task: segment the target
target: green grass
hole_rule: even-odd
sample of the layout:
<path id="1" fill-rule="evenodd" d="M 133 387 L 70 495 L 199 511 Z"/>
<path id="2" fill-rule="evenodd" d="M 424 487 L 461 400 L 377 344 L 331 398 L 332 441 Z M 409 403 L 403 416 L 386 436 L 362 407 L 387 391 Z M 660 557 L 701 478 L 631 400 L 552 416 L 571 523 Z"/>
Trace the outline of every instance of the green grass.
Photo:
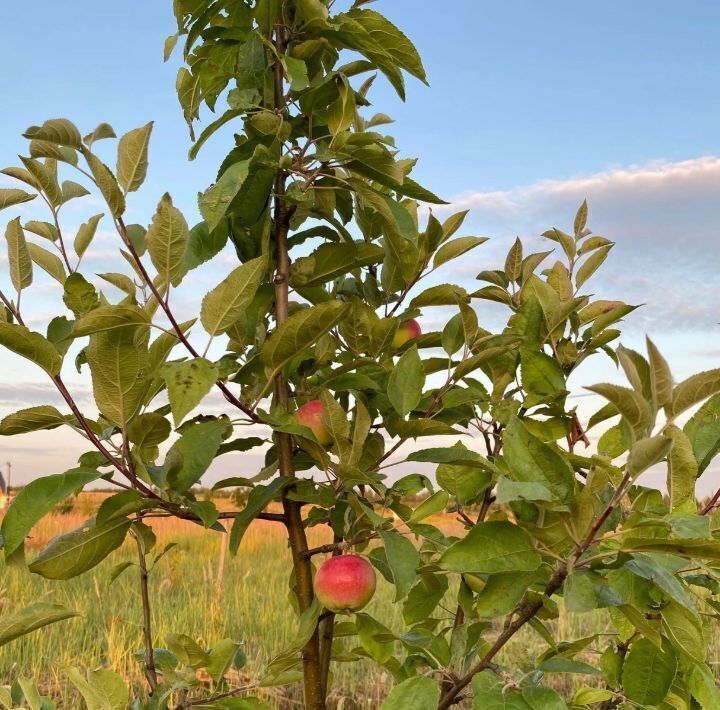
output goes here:
<path id="1" fill-rule="evenodd" d="M 296 619 L 288 604 L 289 557 L 284 537 L 276 524 L 260 522 L 251 527 L 237 558 L 226 557 L 221 585 L 218 581 L 221 536 L 186 523 L 164 520 L 155 525 L 159 550 L 172 539 L 179 544 L 151 572 L 155 643 L 162 646 L 167 633 L 186 633 L 207 646 L 226 636 L 244 642 L 248 663 L 237 682 L 253 677 L 275 653 L 283 649 L 292 638 Z M 81 617 L 50 626 L 0 648 L 0 676 L 5 683 L 20 675 L 31 677 L 56 699 L 59 708 L 76 709 L 83 705 L 62 674 L 64 666 L 95 667 L 103 664 L 139 685 L 143 683 L 142 670 L 132 654 L 141 648 L 141 610 L 138 593 L 137 567 L 128 569 L 111 585 L 109 572 L 116 563 L 133 559 L 134 547 L 127 544 L 94 570 L 67 582 L 51 582 L 17 568 L 3 568 L 0 598 L 2 614 L 39 600 L 58 602 L 80 611 Z M 334 664 L 333 707 L 376 709 L 392 683 L 388 673 L 369 662 Z M 569 640 L 611 631 L 605 615 L 595 613 L 586 615 L 562 614 L 558 620 L 549 622 L 558 639 Z M 509 644 L 503 656 L 518 670 L 527 665 L 547 647 L 533 630 L 527 629 Z M 392 588 L 381 580 L 377 593 L 367 610 L 396 632 L 403 629 L 401 605 L 392 604 Z M 34 544 L 43 544 L 51 535 L 80 523 L 81 514 L 52 517 L 35 532 Z M 547 680 L 565 694 L 584 684 L 593 684 L 593 677 L 554 674 Z M 275 707 L 298 707 L 299 688 L 288 688 L 265 697 Z M 581 658 L 592 663 L 608 643 L 609 636 L 600 636 Z M 718 644 L 713 645 L 710 663 L 719 661 Z M 327 541 L 313 530 L 311 545 Z M 443 605 L 450 609 L 454 606 L 451 594 Z"/>
<path id="2" fill-rule="evenodd" d="M 248 662 L 243 674 L 251 677 L 291 641 L 297 621 L 288 603 L 289 560 L 285 541 L 273 523 L 258 523 L 250 530 L 237 558 L 226 557 L 222 583 L 218 586 L 218 569 L 222 536 L 187 524 L 164 521 L 156 526 L 159 550 L 171 539 L 178 543 L 151 572 L 151 597 L 154 601 L 154 623 L 155 645 L 163 645 L 167 633 L 184 633 L 209 646 L 226 636 L 243 642 Z M 114 565 L 133 558 L 134 548 L 128 543 L 95 569 L 70 581 L 50 581 L 16 568 L 3 567 L 0 600 L 3 613 L 11 612 L 35 601 L 53 601 L 79 611 L 82 616 L 42 629 L 0 648 L 0 675 L 3 683 L 20 675 L 32 677 L 65 708 L 81 707 L 80 701 L 63 676 L 64 666 L 94 667 L 104 665 L 141 685 L 142 669 L 132 654 L 142 647 L 142 613 L 138 591 L 137 567 L 127 569 L 112 585 L 109 578 Z M 335 664 L 335 682 L 347 695 L 358 696 L 364 707 L 373 707 L 386 691 L 388 679 L 369 662 L 358 664 Z M 389 585 L 383 584 L 368 610 L 396 628 L 401 628 L 401 608 L 393 604 Z M 81 518 L 66 523 L 66 516 L 52 523 L 60 527 L 73 527 Z"/>

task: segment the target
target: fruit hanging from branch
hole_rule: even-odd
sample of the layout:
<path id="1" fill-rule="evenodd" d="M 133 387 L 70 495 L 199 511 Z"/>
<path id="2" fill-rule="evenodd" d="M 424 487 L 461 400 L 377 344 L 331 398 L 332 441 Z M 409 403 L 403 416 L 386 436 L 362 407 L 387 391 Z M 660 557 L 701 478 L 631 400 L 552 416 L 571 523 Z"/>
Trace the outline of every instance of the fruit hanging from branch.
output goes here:
<path id="1" fill-rule="evenodd" d="M 399 349 L 408 342 L 420 336 L 422 332 L 420 325 L 416 319 L 412 319 L 405 321 L 398 327 L 393 340 L 393 349 Z"/>
<path id="2" fill-rule="evenodd" d="M 373 596 L 376 588 L 376 579 L 373 567 L 366 559 L 357 555 L 343 555 L 328 559 L 321 565 L 316 574 L 314 582 L 315 593 L 319 601 L 329 610 L 334 612 L 357 611 L 363 608 Z"/>
<path id="3" fill-rule="evenodd" d="M 314 435 L 319 444 L 326 447 L 333 443 L 333 439 L 331 433 L 323 422 L 323 403 L 319 400 L 313 400 L 301 406 L 295 411 L 295 416 L 298 423 L 310 429 Z"/>

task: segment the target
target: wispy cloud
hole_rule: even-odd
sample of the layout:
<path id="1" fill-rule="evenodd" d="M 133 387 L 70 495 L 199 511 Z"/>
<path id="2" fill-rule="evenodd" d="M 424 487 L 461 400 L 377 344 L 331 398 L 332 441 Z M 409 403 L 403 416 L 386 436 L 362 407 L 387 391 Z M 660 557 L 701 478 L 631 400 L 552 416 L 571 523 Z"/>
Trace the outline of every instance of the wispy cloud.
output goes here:
<path id="1" fill-rule="evenodd" d="M 458 195 L 445 210 L 471 209 L 468 223 L 484 234 L 496 237 L 485 249 L 485 258 L 496 259 L 508 247 L 510 239 L 518 234 L 526 238 L 530 248 L 547 248 L 553 244 L 537 236 L 550 226 L 568 229 L 577 208 L 584 198 L 591 204 L 589 226 L 597 233 L 612 239 L 617 245 L 603 272 L 588 285 L 591 290 L 630 302 L 647 304 L 635 318 L 645 327 L 676 329 L 715 329 L 720 316 L 714 297 L 720 260 L 720 157 L 707 156 L 678 162 L 655 161 L 645 165 L 613 168 L 599 173 L 560 180 L 545 180 L 503 191 L 474 191 Z"/>

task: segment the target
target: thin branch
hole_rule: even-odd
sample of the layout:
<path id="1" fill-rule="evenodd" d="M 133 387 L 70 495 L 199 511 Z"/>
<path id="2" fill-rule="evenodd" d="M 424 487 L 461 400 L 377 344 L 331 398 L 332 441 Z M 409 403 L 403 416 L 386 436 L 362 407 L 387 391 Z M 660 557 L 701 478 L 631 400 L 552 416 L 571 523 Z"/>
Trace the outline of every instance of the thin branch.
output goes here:
<path id="1" fill-rule="evenodd" d="M 444 693 L 438 705 L 438 710 L 445 710 L 460 701 L 459 695 L 470 683 L 475 675 L 486 669 L 491 667 L 492 661 L 499 652 L 514 635 L 539 612 L 543 605 L 544 598 L 552 596 L 562 585 L 568 573 L 567 567 L 563 564 L 558 564 L 542 596 L 521 606 L 516 617 L 502 632 L 491 647 L 485 654 L 480 661 L 454 683 L 451 689 Z"/>
<path id="2" fill-rule="evenodd" d="M 177 706 L 177 710 L 186 710 L 193 707 L 205 706 L 214 702 L 215 701 L 227 698 L 235 697 L 256 688 L 260 684 L 256 682 L 235 689 L 216 694 L 206 698 L 191 700 L 183 702 Z"/>
<path id="3" fill-rule="evenodd" d="M 355 546 L 376 538 L 380 535 L 376 532 L 363 535 L 351 540 L 345 541 L 339 541 L 308 549 L 303 554 L 304 557 L 309 558 L 318 554 L 343 552 Z"/>
<path id="4" fill-rule="evenodd" d="M 149 591 L 145 546 L 141 536 L 135 531 L 131 531 L 136 541 L 139 561 L 139 573 L 143 611 L 143 634 L 145 655 L 144 662 L 145 675 L 152 694 L 156 691 L 158 682 L 154 659 L 154 650 L 152 630 L 151 605 Z"/>
<path id="5" fill-rule="evenodd" d="M 178 339 L 195 359 L 201 356 L 190 342 L 179 325 L 166 300 L 162 296 L 150 276 L 129 237 L 126 226 L 121 216 L 117 221 L 118 230 L 123 241 L 137 267 L 140 274 L 160 306 L 171 325 Z M 226 400 L 245 413 L 253 422 L 258 423 L 263 420 L 249 407 L 236 397 L 223 381 L 218 380 L 216 384 L 224 396 Z"/>

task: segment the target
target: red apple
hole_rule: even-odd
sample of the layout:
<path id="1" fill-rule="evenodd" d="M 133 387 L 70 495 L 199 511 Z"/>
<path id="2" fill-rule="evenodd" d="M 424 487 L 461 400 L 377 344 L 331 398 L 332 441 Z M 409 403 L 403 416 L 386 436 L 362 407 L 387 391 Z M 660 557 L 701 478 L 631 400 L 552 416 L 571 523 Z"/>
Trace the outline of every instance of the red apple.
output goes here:
<path id="1" fill-rule="evenodd" d="M 320 567 L 315 575 L 314 584 L 315 593 L 319 601 L 329 610 L 334 612 L 351 611 L 356 611 L 364 607 L 370 600 L 374 594 L 376 586 L 376 579 L 373 567 L 365 558 L 355 555 L 342 555 L 327 559 Z"/>
<path id="2" fill-rule="evenodd" d="M 420 336 L 422 332 L 420 325 L 416 319 L 410 319 L 400 324 L 395 334 L 392 345 L 394 349 L 398 349 L 411 340 Z"/>
<path id="3" fill-rule="evenodd" d="M 309 428 L 313 433 L 318 442 L 323 446 L 328 446 L 333 443 L 333 437 L 322 421 L 323 405 L 320 400 L 313 400 L 301 406 L 295 411 L 295 417 L 298 423 Z"/>

